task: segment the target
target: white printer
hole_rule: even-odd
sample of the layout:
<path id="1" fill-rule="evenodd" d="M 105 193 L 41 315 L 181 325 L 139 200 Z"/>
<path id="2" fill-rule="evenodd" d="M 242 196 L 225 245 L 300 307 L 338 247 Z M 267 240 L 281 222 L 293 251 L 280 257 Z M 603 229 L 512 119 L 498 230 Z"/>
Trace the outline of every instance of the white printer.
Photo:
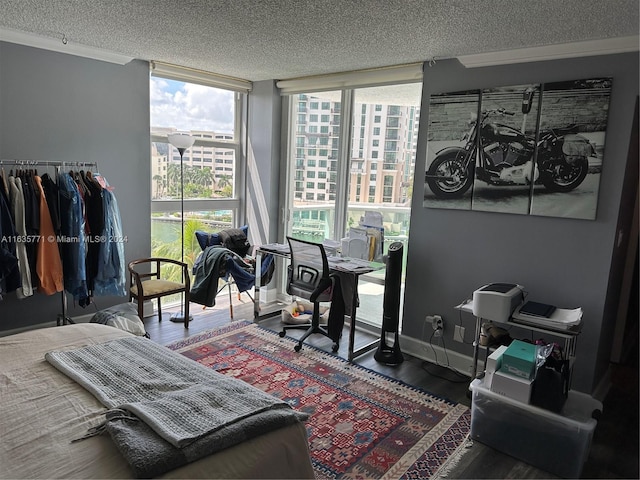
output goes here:
<path id="1" fill-rule="evenodd" d="M 473 292 L 472 311 L 474 316 L 503 323 L 508 321 L 511 315 L 518 306 L 523 303 L 524 299 L 523 287 L 515 284 L 501 283 L 494 283 L 483 286 Z"/>

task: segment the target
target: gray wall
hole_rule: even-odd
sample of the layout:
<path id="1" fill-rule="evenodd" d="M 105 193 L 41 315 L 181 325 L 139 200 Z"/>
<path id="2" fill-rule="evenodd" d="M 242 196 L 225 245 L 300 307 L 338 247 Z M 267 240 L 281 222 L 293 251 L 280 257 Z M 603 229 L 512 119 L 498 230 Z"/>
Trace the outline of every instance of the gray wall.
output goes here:
<path id="1" fill-rule="evenodd" d="M 581 306 L 584 311 L 584 327 L 579 339 L 573 385 L 577 390 L 592 392 L 607 370 L 615 319 L 616 300 L 608 292 L 612 259 L 620 254 L 615 245 L 617 223 L 635 103 L 638 92 L 638 53 L 471 69 L 467 70 L 455 60 L 437 62 L 425 71 L 408 255 L 402 334 L 422 341 L 424 317 L 429 314 L 441 314 L 445 320 L 445 340 L 447 349 L 471 356 L 472 346 L 453 342 L 453 326 L 461 320 L 470 341 L 474 328 L 474 318 L 467 314 L 460 315 L 453 308 L 480 286 L 493 282 L 517 283 L 525 286 L 531 299 L 569 308 Z M 420 172 L 424 172 L 430 94 L 481 88 L 597 77 L 613 76 L 605 152 L 605 161 L 601 178 L 597 218 L 593 221 L 481 212 L 422 208 L 424 186 Z M 526 333 L 512 328 L 512 336 L 531 337 Z"/>
<path id="2" fill-rule="evenodd" d="M 114 192 L 120 207 L 124 234 L 128 236 L 124 251 L 127 261 L 150 255 L 150 147 L 149 124 L 149 76 L 147 62 L 134 61 L 124 66 L 7 43 L 0 42 L 0 158 L 61 161 L 82 161 L 97 162 L 100 170 L 115 188 Z M 0 302 L 0 329 L 7 330 L 55 320 L 61 309 L 61 294 L 49 296 L 40 294 L 18 301 L 13 293 Z M 96 297 L 96 305 L 101 308 L 127 300 L 120 297 Z M 84 309 L 73 306 L 73 300 L 69 297 L 69 314 L 73 316 L 94 312 L 96 308 L 92 305 Z"/>

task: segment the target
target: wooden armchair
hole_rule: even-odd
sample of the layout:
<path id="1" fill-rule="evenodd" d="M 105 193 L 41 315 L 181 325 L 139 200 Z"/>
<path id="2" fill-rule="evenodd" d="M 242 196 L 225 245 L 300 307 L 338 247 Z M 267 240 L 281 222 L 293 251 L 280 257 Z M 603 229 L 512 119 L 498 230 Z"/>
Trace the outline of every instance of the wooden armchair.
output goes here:
<path id="1" fill-rule="evenodd" d="M 138 315 L 142 320 L 143 316 L 143 305 L 146 300 L 157 299 L 159 321 L 162 321 L 161 302 L 161 297 L 176 294 L 184 294 L 184 326 L 188 329 L 189 317 L 190 287 L 190 279 L 187 264 L 176 260 L 164 258 L 154 258 L 134 260 L 128 264 L 130 278 L 129 301 L 133 299 L 137 300 L 138 311 Z M 161 279 L 161 267 L 165 264 L 172 264 L 181 267 L 183 283 Z"/>

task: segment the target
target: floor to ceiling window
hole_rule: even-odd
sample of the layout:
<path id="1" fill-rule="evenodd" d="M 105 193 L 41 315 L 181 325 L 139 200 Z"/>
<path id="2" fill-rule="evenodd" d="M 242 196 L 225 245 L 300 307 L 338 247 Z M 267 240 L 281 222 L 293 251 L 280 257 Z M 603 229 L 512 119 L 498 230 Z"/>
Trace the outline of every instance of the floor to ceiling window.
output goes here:
<path id="1" fill-rule="evenodd" d="M 317 241 L 326 238 L 334 238 L 335 218 L 335 208 L 338 197 L 337 192 L 338 163 L 341 133 L 341 91 L 315 94 L 304 94 L 296 95 L 292 106 L 295 126 L 292 133 L 293 143 L 291 152 L 292 156 L 289 168 L 291 190 L 290 197 L 293 206 L 291 220 L 287 233 L 297 238 Z"/>
<path id="2" fill-rule="evenodd" d="M 382 214 L 385 231 L 385 246 L 395 241 L 406 243 L 409 228 L 411 196 L 415 163 L 416 144 L 419 120 L 421 92 L 421 84 L 409 84 L 356 89 L 353 94 L 352 133 L 348 160 L 349 167 L 346 228 L 357 224 L 365 211 L 374 211 Z"/>
<path id="3" fill-rule="evenodd" d="M 384 230 L 384 253 L 392 242 L 400 241 L 406 246 L 409 232 L 410 210 L 422 86 L 421 82 L 314 93 L 297 93 L 289 97 L 290 127 L 289 156 L 287 164 L 289 180 L 289 219 L 285 234 L 313 241 L 322 241 L 326 238 L 340 240 L 369 210 L 382 214 Z M 359 292 L 361 300 L 359 315 L 365 322 L 379 326 L 382 319 L 381 311 L 383 287 L 379 281 L 384 272 L 361 277 Z"/>
<path id="4" fill-rule="evenodd" d="M 154 72 L 150 79 L 151 163 L 151 210 L 152 214 L 151 231 L 152 255 L 180 259 L 184 250 L 184 260 L 191 266 L 200 250 L 194 235 L 195 230 L 217 231 L 226 227 L 237 226 L 241 222 L 242 182 L 244 177 L 240 170 L 242 151 L 240 133 L 240 123 L 246 99 L 246 93 L 180 79 L 173 75 L 168 78 Z M 179 151 L 167 142 L 167 134 L 178 131 L 186 132 L 195 137 L 195 144 L 184 152 L 182 167 Z M 181 215 L 181 197 L 184 193 L 184 219 Z M 181 224 L 184 220 L 184 239 L 181 243 Z"/>

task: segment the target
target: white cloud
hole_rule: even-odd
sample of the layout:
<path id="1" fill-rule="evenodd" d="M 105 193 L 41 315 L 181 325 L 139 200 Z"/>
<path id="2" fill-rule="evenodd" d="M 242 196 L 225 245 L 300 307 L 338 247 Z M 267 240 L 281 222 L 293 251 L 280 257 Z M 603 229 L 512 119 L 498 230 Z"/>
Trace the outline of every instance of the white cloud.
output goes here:
<path id="1" fill-rule="evenodd" d="M 218 133 L 233 133 L 234 103 L 234 93 L 229 91 L 200 85 L 171 81 L 153 76 L 150 83 L 151 123 L 152 127 L 171 127 L 181 130 L 206 130 Z"/>

